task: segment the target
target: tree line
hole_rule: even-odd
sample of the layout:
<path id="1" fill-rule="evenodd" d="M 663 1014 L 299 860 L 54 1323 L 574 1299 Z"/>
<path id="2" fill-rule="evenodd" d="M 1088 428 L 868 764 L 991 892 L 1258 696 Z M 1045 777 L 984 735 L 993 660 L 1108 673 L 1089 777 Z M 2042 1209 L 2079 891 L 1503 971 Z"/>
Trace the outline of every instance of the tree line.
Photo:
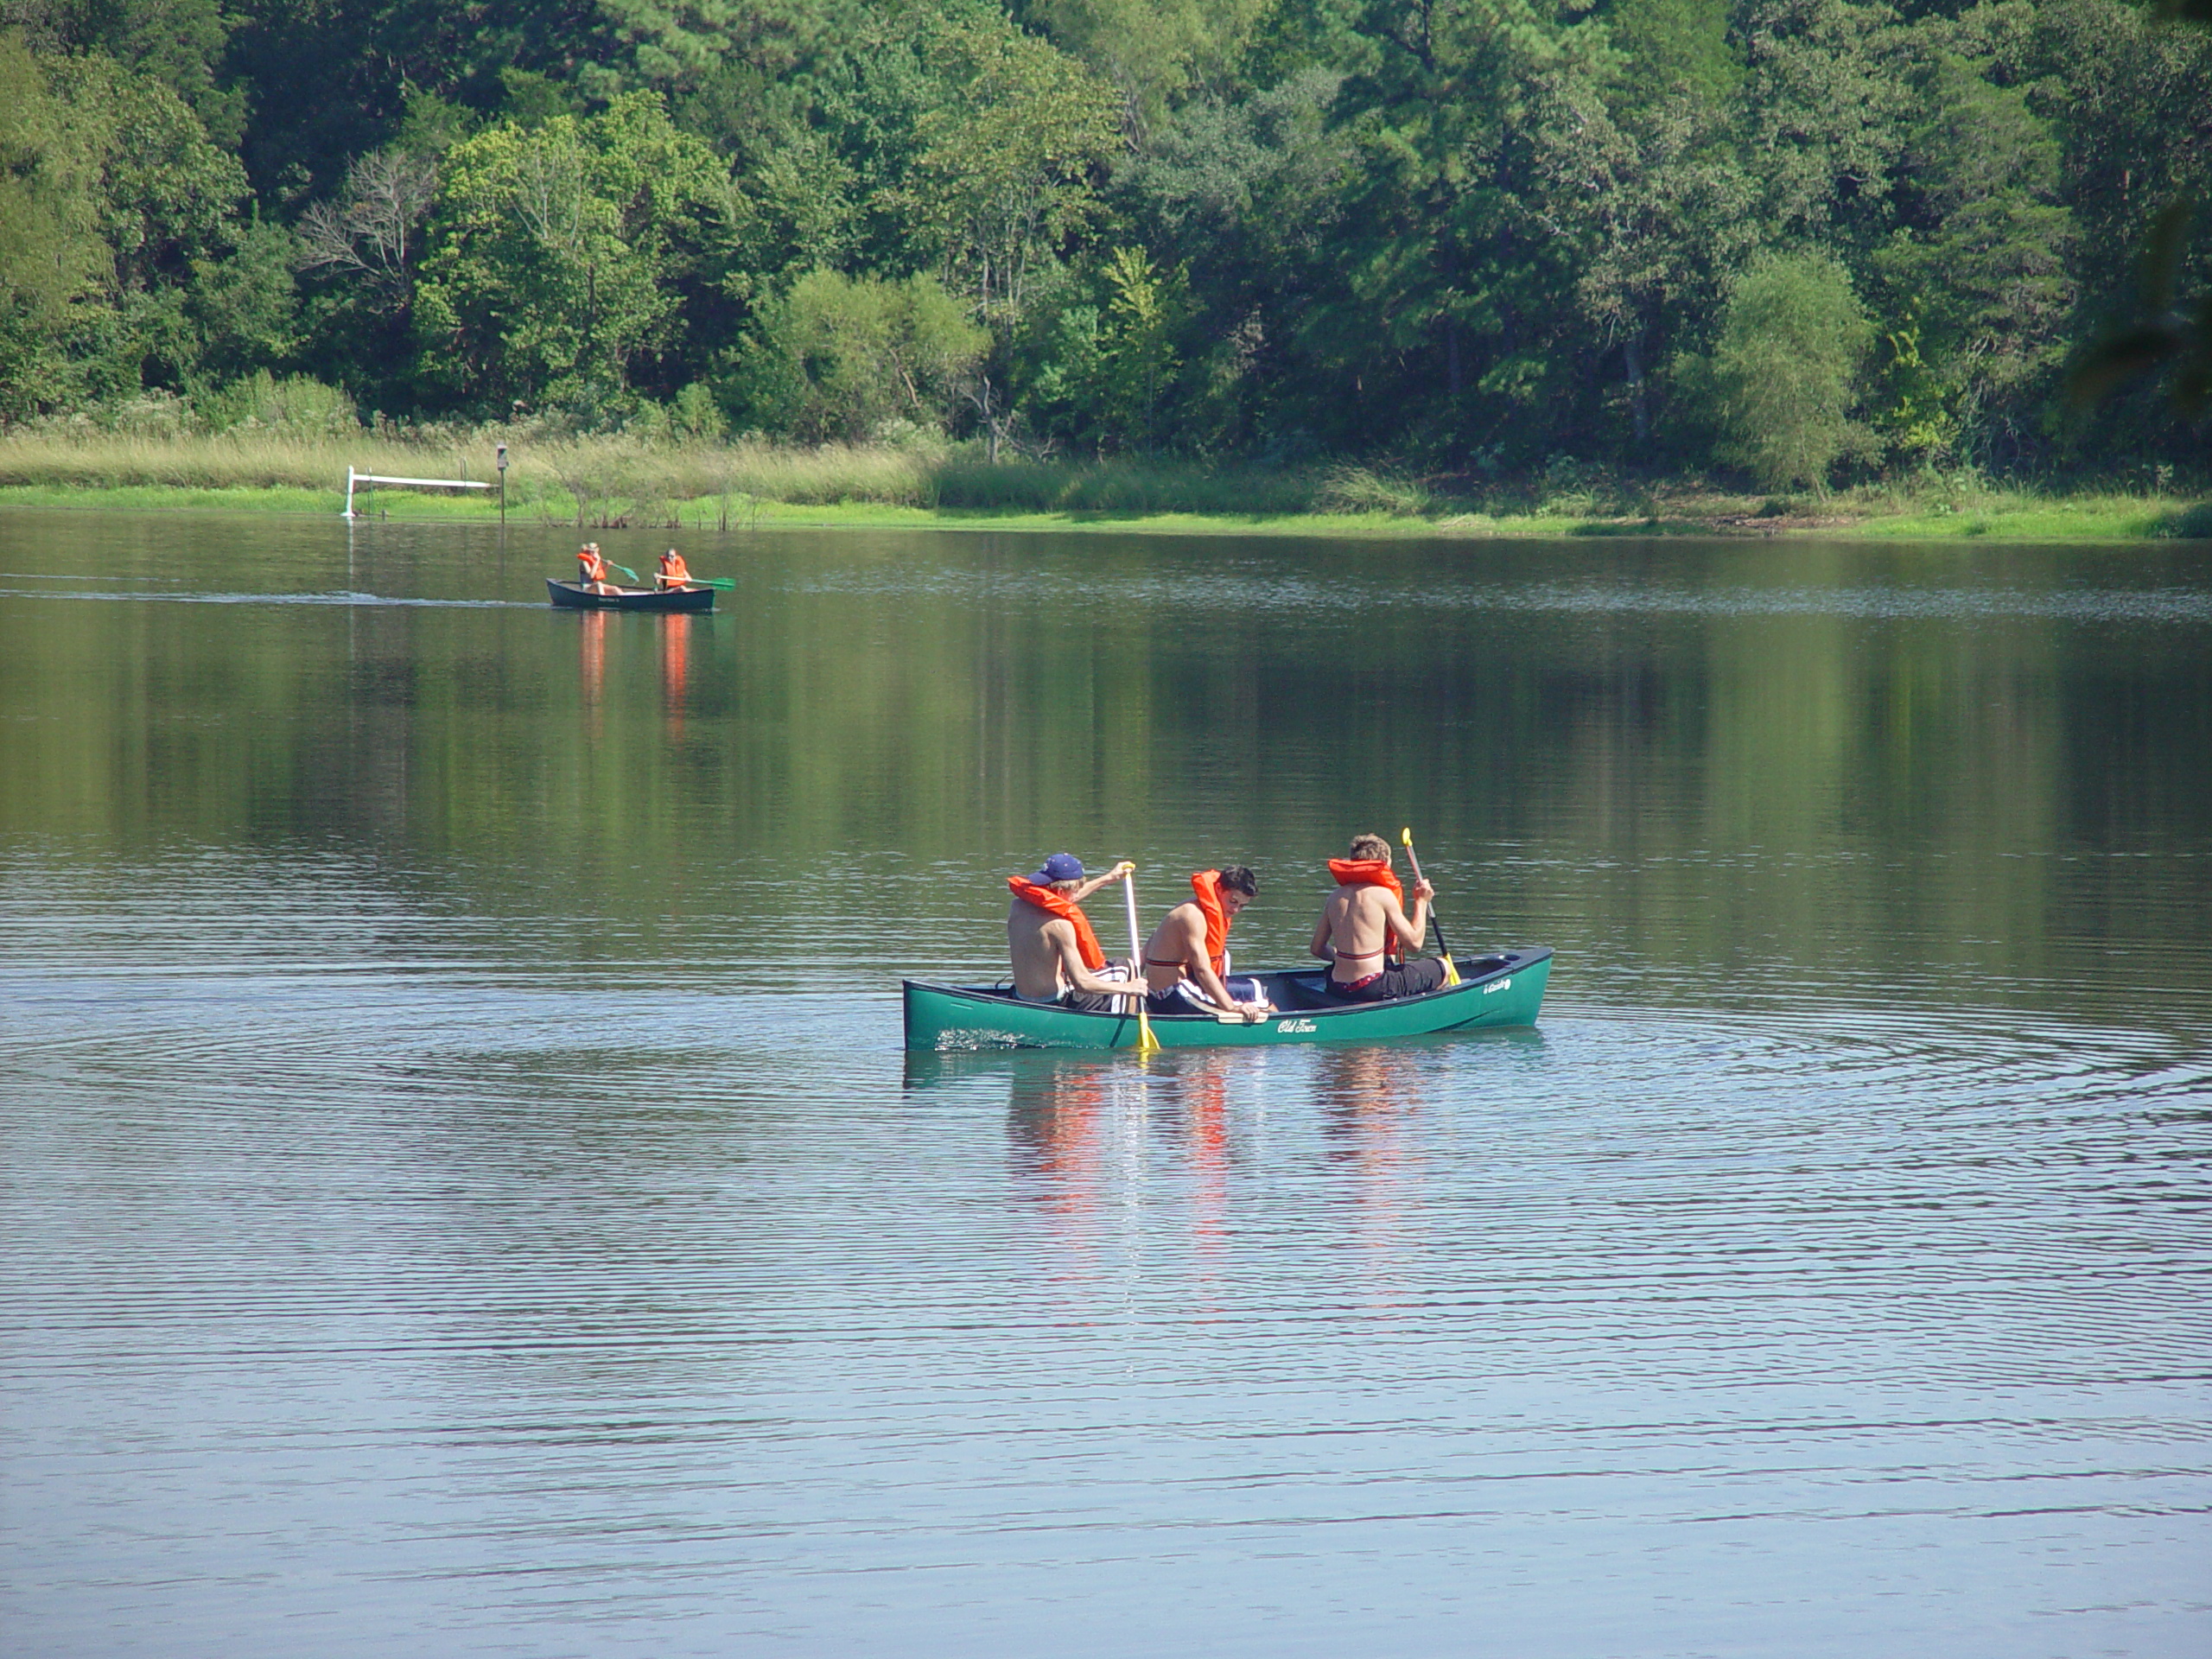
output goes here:
<path id="1" fill-rule="evenodd" d="M 2080 415 L 2063 397 L 2069 361 L 2138 313 L 2144 239 L 2212 182 L 2212 39 L 2113 0 L 0 0 L 0 420 L 191 421 L 207 425 L 463 419 L 702 438 L 738 430 L 812 442 L 944 434 L 1029 454 L 1184 455 L 1284 463 L 1355 455 L 1462 474 L 1735 469 L 1775 488 L 1927 467 L 2040 473 L 2193 462 L 2202 442 L 2149 385 Z M 2184 228 L 2171 255 L 2198 288 L 2212 259 Z"/>

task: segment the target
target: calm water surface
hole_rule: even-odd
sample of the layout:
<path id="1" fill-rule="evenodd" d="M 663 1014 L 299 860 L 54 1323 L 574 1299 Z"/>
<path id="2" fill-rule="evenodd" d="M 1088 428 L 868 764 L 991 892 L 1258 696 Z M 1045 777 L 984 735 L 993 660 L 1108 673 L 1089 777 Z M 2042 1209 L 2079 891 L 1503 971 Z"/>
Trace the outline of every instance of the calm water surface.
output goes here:
<path id="1" fill-rule="evenodd" d="M 6 513 L 0 538 L 0 1649 L 34 1656 L 639 1655 L 2190 1656 L 2212 1652 L 2212 552 L 1749 544 L 1456 545 L 798 532 L 690 543 L 693 567 L 738 581 L 711 619 L 574 616 L 543 603 L 571 543 L 552 531 Z M 1007 875 L 1055 849 L 1138 859 L 1154 914 L 1206 862 L 1249 861 L 1264 887 L 1236 931 L 1247 963 L 1294 960 L 1345 837 L 1412 823 L 1459 944 L 1550 944 L 1560 955 L 1538 1030 L 1392 1047 L 1125 1058 L 900 1053 L 898 977 L 994 974 Z M 649 538 L 606 535 L 612 556 L 642 567 Z"/>

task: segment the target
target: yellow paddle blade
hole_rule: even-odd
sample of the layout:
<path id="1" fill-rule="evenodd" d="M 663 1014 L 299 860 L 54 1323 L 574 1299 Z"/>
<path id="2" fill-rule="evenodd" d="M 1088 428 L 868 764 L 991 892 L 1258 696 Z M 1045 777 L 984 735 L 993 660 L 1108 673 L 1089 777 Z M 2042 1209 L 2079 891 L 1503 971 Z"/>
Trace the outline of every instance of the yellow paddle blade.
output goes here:
<path id="1" fill-rule="evenodd" d="M 1153 1053 L 1160 1052 L 1161 1046 L 1151 1030 L 1147 1014 L 1140 1011 L 1140 1040 L 1137 1050 L 1141 1053 Z"/>
<path id="2" fill-rule="evenodd" d="M 1408 849 L 1411 849 L 1413 842 L 1412 833 L 1409 827 L 1402 829 L 1402 844 Z"/>
<path id="3" fill-rule="evenodd" d="M 1457 969 L 1452 959 L 1448 956 L 1442 957 L 1446 971 L 1445 984 L 1449 985 L 1457 985 L 1462 982 L 1462 977 Z"/>

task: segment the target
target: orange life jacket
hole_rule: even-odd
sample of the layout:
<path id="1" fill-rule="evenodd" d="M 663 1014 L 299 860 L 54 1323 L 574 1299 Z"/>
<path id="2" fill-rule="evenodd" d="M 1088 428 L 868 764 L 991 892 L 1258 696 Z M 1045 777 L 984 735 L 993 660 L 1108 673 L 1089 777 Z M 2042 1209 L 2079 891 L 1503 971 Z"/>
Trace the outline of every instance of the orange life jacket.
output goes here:
<path id="1" fill-rule="evenodd" d="M 1387 860 L 1355 860 L 1333 858 L 1328 861 L 1329 872 L 1339 886 L 1367 885 L 1379 887 L 1389 892 L 1403 909 L 1404 896 L 1402 886 Z M 1395 937 L 1386 925 L 1384 958 L 1386 963 L 1402 959 L 1402 950 Z"/>
<path id="2" fill-rule="evenodd" d="M 587 548 L 579 550 L 577 556 L 580 566 L 580 580 L 588 583 L 602 583 L 607 581 L 607 568 L 603 557 L 595 549 Z"/>
<path id="3" fill-rule="evenodd" d="M 1090 922 L 1081 908 L 1052 887 L 1036 885 L 1020 876 L 1007 878 L 1008 889 L 1020 899 L 1071 923 L 1076 931 L 1079 953 L 1085 966 L 1094 973 L 1103 969 L 1107 960 Z"/>
<path id="4" fill-rule="evenodd" d="M 1198 903 L 1205 917 L 1206 938 L 1205 946 L 1211 966 L 1217 976 L 1224 973 L 1226 963 L 1226 941 L 1231 922 L 1223 901 L 1218 869 L 1210 869 L 1192 874 L 1190 880 Z"/>
<path id="5" fill-rule="evenodd" d="M 1330 872 L 1338 886 L 1372 885 L 1385 888 L 1403 905 L 1403 890 L 1389 863 L 1381 860 L 1354 860 L 1332 858 L 1327 861 Z"/>
<path id="6" fill-rule="evenodd" d="M 660 556 L 659 575 L 671 584 L 687 584 L 690 580 L 686 562 L 679 553 L 672 550 Z"/>

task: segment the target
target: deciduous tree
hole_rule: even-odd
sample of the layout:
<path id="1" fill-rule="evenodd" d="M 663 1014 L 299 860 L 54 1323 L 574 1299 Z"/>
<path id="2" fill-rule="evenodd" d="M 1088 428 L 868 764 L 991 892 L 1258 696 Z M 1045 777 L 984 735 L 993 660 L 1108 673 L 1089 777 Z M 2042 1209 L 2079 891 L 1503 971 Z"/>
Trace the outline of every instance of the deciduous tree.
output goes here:
<path id="1" fill-rule="evenodd" d="M 989 343 L 988 333 L 967 318 L 959 302 L 927 273 L 896 282 L 817 271 L 801 277 L 788 292 L 766 306 L 743 351 L 732 392 L 745 420 L 811 441 L 867 439 L 896 419 L 924 426 L 941 424 L 947 417 L 962 378 L 980 362 Z"/>
<path id="2" fill-rule="evenodd" d="M 1823 490 L 1835 462 L 1866 444 L 1866 430 L 1850 416 L 1858 396 L 1858 378 L 1874 333 L 1842 264 L 1825 252 L 1807 251 L 1761 256 L 1732 284 L 1707 374 L 1714 412 L 1724 435 L 1720 457 L 1743 466 L 1770 489 L 1800 485 Z"/>
<path id="3" fill-rule="evenodd" d="M 588 419 L 616 418 L 626 407 L 640 364 L 660 356 L 681 359 L 681 385 L 703 367 L 685 338 L 684 290 L 712 287 L 728 243 L 732 200 L 721 167 L 702 142 L 674 128 L 653 94 L 626 94 L 596 118 L 559 117 L 533 129 L 499 125 L 451 150 L 427 232 L 415 315 L 428 378 L 467 405 L 500 410 L 517 402 L 569 408 Z"/>

